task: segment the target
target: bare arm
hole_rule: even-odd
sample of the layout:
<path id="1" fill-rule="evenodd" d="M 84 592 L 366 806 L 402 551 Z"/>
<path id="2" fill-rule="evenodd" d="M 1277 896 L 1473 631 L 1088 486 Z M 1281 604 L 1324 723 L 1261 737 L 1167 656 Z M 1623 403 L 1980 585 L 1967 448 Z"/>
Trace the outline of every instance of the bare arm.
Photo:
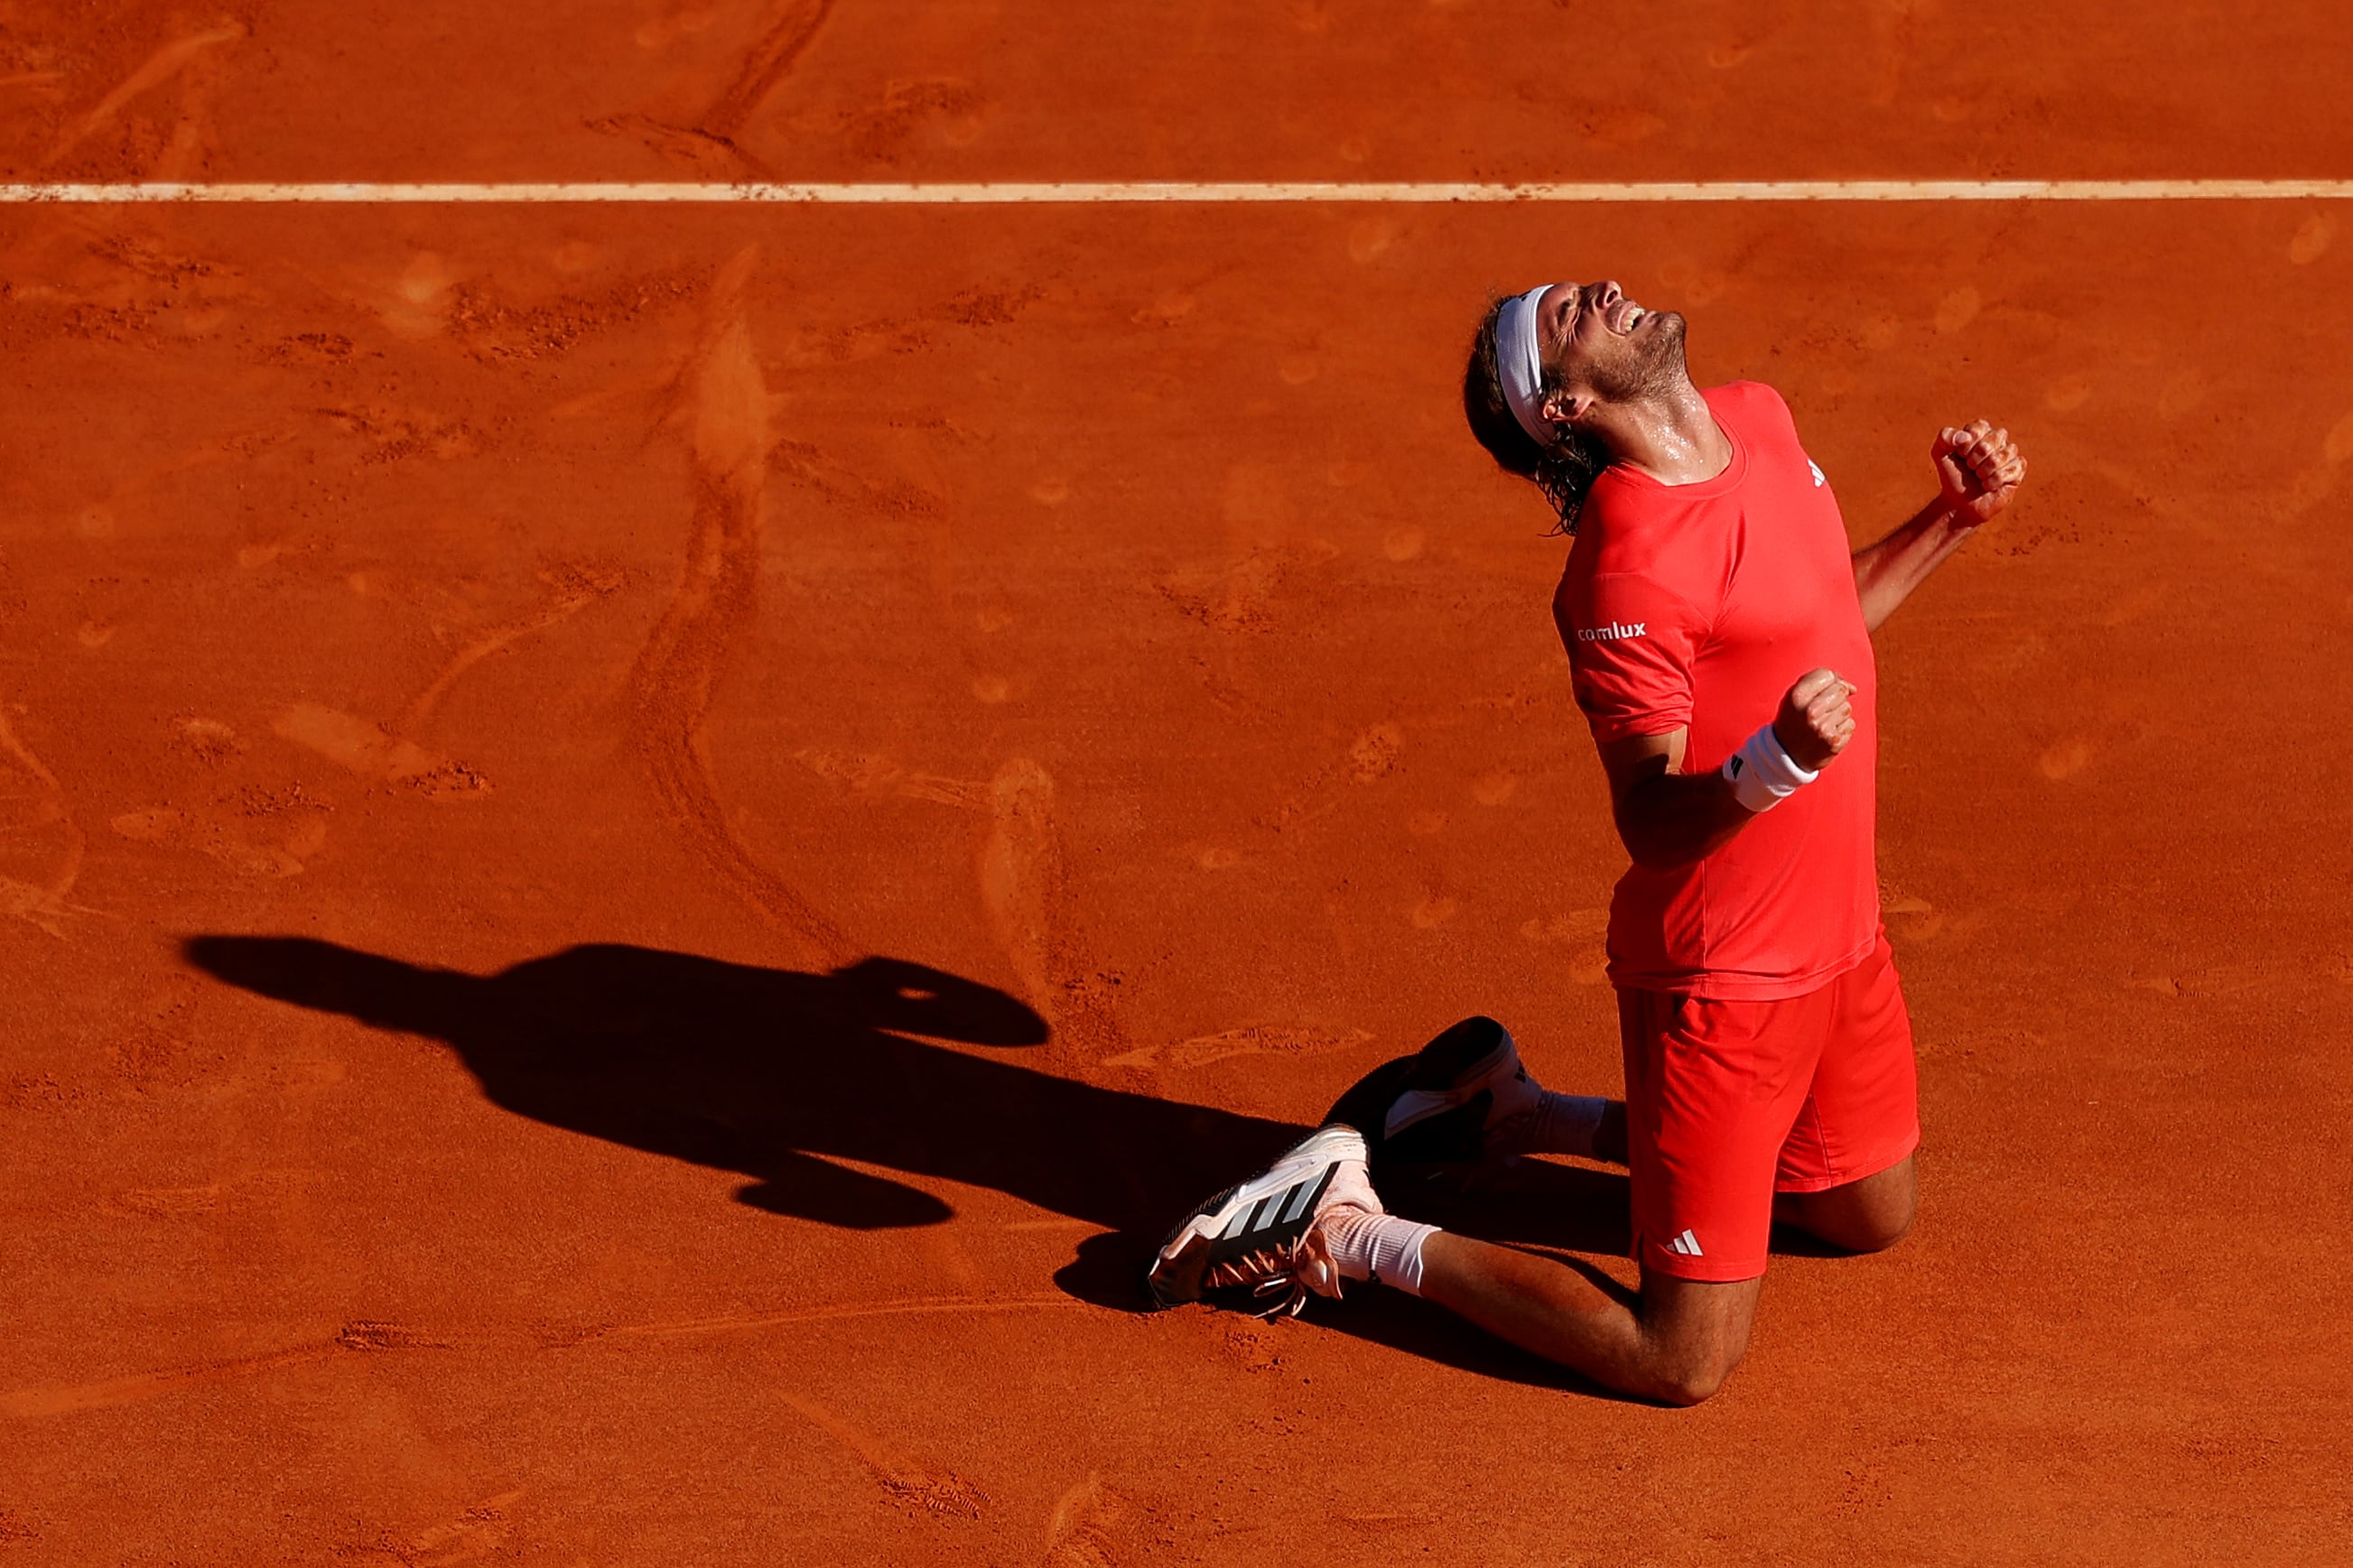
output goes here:
<path id="1" fill-rule="evenodd" d="M 1599 748 L 1611 786 L 1614 818 L 1620 838 L 1636 863 L 1657 870 L 1701 860 L 1732 840 L 1757 815 L 1740 803 L 1731 784 L 1719 771 L 1690 775 L 1683 772 L 1688 731 L 1681 728 L 1662 734 L 1627 737 Z M 1785 698 L 1772 726 L 1783 747 L 1802 768 L 1818 771 L 1842 750 L 1855 731 L 1850 700 L 1853 687 L 1825 668 L 1802 676 Z"/>
<path id="2" fill-rule="evenodd" d="M 1914 590 L 1967 541 L 1975 525 L 1956 521 L 1942 496 L 1878 542 L 1854 553 L 1852 560 L 1857 590 L 1867 628 L 1874 633 Z"/>
<path id="3" fill-rule="evenodd" d="M 1664 734 L 1630 737 L 1600 747 L 1601 759 L 1611 785 L 1614 820 L 1621 840 L 1634 862 L 1659 870 L 1701 859 L 1730 841 L 1753 816 L 1736 798 L 1731 784 L 1718 772 L 1690 775 L 1683 772 L 1687 730 L 1679 729 Z"/>
<path id="4" fill-rule="evenodd" d="M 2024 476 L 2026 464 L 2006 432 L 1981 419 L 1966 427 L 1942 429 L 1931 449 L 1940 479 L 1940 496 L 1885 537 L 1852 555 L 1857 593 L 1868 629 L 1874 632 L 1913 592 L 1980 526 L 2006 507 Z"/>

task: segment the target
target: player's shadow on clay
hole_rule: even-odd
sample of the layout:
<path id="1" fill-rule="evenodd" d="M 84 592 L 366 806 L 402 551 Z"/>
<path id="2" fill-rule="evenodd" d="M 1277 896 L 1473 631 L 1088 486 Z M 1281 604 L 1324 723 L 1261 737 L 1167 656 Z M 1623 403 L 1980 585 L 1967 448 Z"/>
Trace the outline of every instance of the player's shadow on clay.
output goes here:
<path id="1" fill-rule="evenodd" d="M 738 1201 L 772 1212 L 860 1230 L 924 1226 L 950 1219 L 954 1210 L 932 1193 L 837 1161 L 1003 1191 L 1040 1208 L 1104 1226 L 1055 1278 L 1073 1296 L 1120 1309 L 1139 1306 L 1141 1266 L 1174 1220 L 1203 1197 L 1260 1166 L 1307 1130 L 1293 1124 L 1088 1084 L 1029 1068 L 1006 1056 L 1047 1043 L 1049 1027 L 1035 1011 L 1000 990 L 913 963 L 873 957 L 825 974 L 763 968 L 629 945 L 579 945 L 487 976 L 428 967 L 301 937 L 196 936 L 185 945 L 192 963 L 222 981 L 273 999 L 447 1042 L 497 1106 L 543 1123 L 748 1177 Z M 1549 1165 L 1527 1173 L 1535 1186 L 1481 1197 L 1473 1230 L 1494 1238 L 1580 1251 L 1625 1252 L 1624 1178 Z M 1561 1374 L 1406 1301 L 1371 1300 L 1329 1320 L 1351 1332 L 1495 1375 L 1556 1384 Z M 1399 1204 L 1440 1218 L 1449 1205 Z"/>
<path id="2" fill-rule="evenodd" d="M 854 1229 L 918 1226 L 949 1219 L 950 1206 L 919 1187 L 836 1163 L 836 1159 L 1004 1191 L 1045 1209 L 1116 1228 L 1162 1222 L 1300 1135 L 1291 1125 L 1092 1086 L 932 1040 L 1014 1050 L 1047 1043 L 1046 1021 L 1006 992 L 916 963 L 874 957 L 826 974 L 763 968 L 629 945 L 580 945 L 485 976 L 413 964 L 310 939 L 202 936 L 186 942 L 187 957 L 208 974 L 269 997 L 447 1042 L 501 1108 L 557 1127 L 750 1177 L 737 1197 L 748 1205 Z"/>

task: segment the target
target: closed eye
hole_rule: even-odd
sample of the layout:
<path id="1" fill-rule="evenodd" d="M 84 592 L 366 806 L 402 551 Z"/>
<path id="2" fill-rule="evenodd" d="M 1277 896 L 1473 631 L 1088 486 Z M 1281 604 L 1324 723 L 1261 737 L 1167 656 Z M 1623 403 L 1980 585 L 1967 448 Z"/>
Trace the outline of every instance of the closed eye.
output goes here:
<path id="1" fill-rule="evenodd" d="M 1577 311 L 1582 300 L 1582 289 L 1577 286 L 1571 286 L 1556 308 L 1555 342 L 1565 345 L 1573 336 Z"/>

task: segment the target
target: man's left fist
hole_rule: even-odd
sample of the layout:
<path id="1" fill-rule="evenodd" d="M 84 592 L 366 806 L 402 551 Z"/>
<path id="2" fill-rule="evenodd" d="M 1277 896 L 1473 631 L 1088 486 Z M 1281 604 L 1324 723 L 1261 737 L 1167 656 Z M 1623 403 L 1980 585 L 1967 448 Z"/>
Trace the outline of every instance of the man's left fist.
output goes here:
<path id="1" fill-rule="evenodd" d="M 2027 470 L 2025 462 L 2005 430 L 1993 427 L 1989 420 L 1979 419 L 1964 427 L 1945 427 L 1931 447 L 1947 511 L 1957 521 L 1972 528 L 1989 521 L 2007 506 Z"/>

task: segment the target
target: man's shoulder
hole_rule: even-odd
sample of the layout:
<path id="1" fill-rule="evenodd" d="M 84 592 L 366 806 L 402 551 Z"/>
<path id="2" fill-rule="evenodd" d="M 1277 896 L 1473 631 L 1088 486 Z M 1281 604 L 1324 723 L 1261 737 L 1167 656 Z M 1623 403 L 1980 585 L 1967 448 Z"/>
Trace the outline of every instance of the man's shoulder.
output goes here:
<path id="1" fill-rule="evenodd" d="M 1784 397 L 1767 383 L 1742 379 L 1704 390 L 1702 395 L 1721 420 L 1727 415 L 1746 422 L 1762 420 L 1793 429 L 1793 415 Z"/>
<path id="2" fill-rule="evenodd" d="M 1719 564 L 1732 513 L 1723 508 L 1691 500 L 1683 490 L 1647 484 L 1597 482 L 1588 496 L 1567 569 L 1568 577 L 1617 574 L 1658 576 L 1672 580 L 1697 571 L 1704 574 Z M 1605 469 L 1605 482 L 1616 472 Z"/>
<path id="3" fill-rule="evenodd" d="M 1708 618 L 1701 604 L 1711 597 L 1709 574 L 1691 572 L 1683 561 L 1661 557 L 1652 548 L 1612 549 L 1581 537 L 1565 566 L 1553 597 L 1553 616 L 1567 641 L 1573 628 L 1581 635 L 1624 609 L 1647 609 L 1679 624 L 1697 623 Z"/>

